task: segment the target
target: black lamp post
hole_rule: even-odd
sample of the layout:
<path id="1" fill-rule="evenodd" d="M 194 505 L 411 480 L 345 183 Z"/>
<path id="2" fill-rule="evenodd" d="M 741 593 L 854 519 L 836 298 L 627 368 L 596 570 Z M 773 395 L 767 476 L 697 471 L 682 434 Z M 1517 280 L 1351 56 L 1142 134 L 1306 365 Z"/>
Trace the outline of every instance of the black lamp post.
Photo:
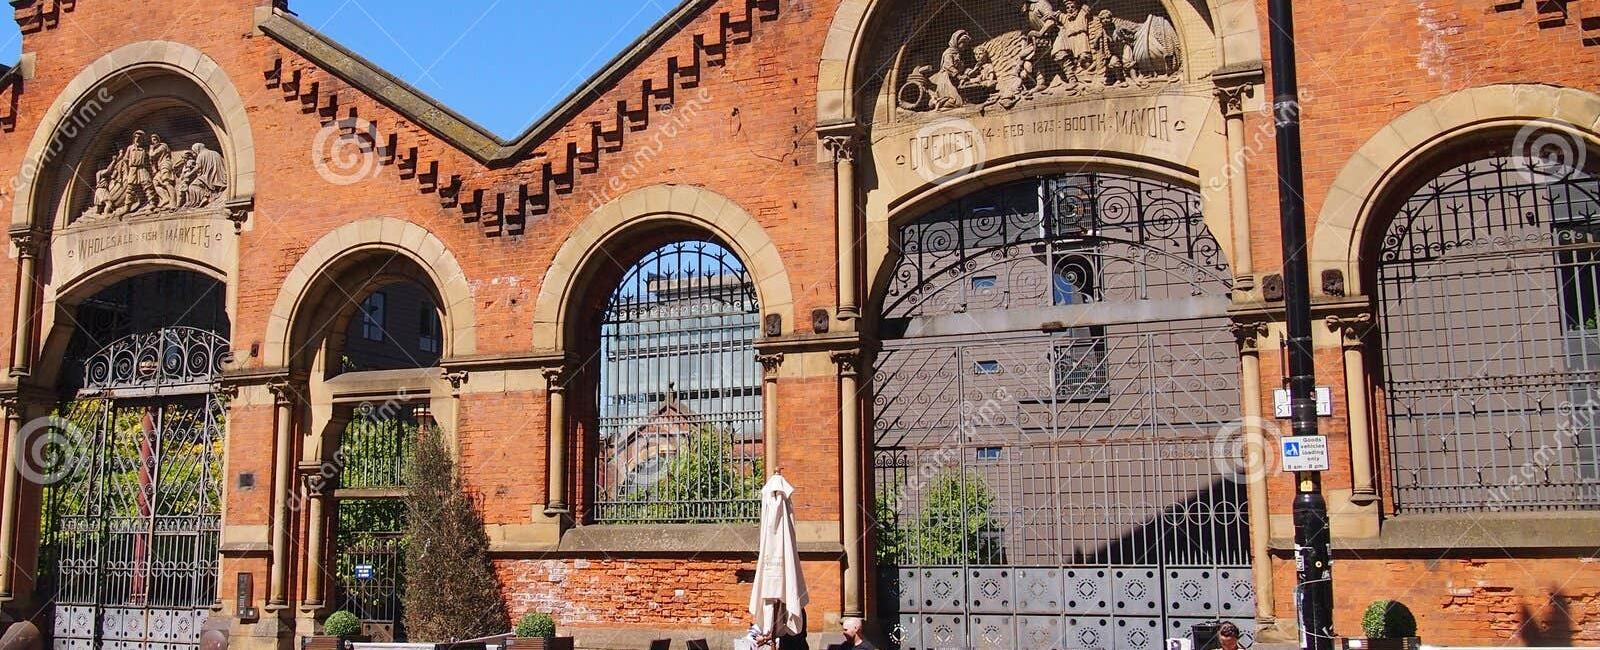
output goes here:
<path id="1" fill-rule="evenodd" d="M 1297 85 L 1291 0 L 1270 0 L 1268 5 L 1274 111 L 1276 131 L 1276 151 L 1285 294 L 1290 403 L 1293 436 L 1316 436 L 1317 430 L 1315 371 L 1311 333 L 1310 294 L 1300 134 L 1300 108 Z M 1332 650 L 1332 602 L 1330 548 L 1327 507 L 1321 492 L 1321 474 L 1316 471 L 1296 471 L 1296 497 L 1292 508 L 1295 533 L 1297 577 L 1296 600 L 1302 650 Z"/>

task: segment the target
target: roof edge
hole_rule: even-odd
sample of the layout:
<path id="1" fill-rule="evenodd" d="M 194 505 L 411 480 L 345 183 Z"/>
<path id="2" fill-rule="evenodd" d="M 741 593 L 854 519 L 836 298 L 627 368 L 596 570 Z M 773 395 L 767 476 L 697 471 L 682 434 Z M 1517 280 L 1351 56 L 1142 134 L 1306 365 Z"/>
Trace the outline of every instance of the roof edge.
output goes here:
<path id="1" fill-rule="evenodd" d="M 526 153 L 532 146 L 549 138 L 581 111 L 605 88 L 617 82 L 716 0 L 685 0 L 649 28 L 559 103 L 513 139 L 506 140 L 308 25 L 281 9 L 264 8 L 256 14 L 256 28 L 296 53 L 407 118 L 483 164 L 493 166 L 508 162 Z"/>

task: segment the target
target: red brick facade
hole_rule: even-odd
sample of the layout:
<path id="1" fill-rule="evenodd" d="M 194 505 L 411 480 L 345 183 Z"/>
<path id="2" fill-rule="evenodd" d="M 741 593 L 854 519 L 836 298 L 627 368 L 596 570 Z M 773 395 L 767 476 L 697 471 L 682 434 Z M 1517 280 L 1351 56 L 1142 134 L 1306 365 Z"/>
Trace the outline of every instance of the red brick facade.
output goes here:
<path id="1" fill-rule="evenodd" d="M 407 104 L 389 82 L 324 42 L 307 45 L 271 0 L 225 0 L 196 6 L 123 0 L 24 0 L 16 2 L 25 59 L 0 92 L 0 179 L 0 207 L 14 208 L 13 239 L 50 235 L 58 215 L 28 188 L 63 163 L 40 158 L 41 136 L 91 88 L 140 93 L 122 77 L 178 76 L 221 115 L 249 125 L 228 154 L 254 164 L 241 233 L 223 232 L 223 264 L 150 254 L 71 264 L 42 253 L 36 278 L 20 278 L 20 245 L 0 271 L 0 303 L 36 314 L 22 360 L 3 350 L 16 379 L 6 392 L 42 414 L 67 327 L 57 314 L 112 280 L 156 268 L 200 270 L 226 282 L 234 361 L 227 370 L 238 396 L 228 415 L 221 599 L 232 616 L 236 573 L 250 573 L 266 625 L 234 625 L 235 638 L 268 647 L 311 632 L 326 603 L 308 590 L 308 515 L 288 524 L 285 602 L 272 603 L 275 441 L 290 439 L 300 470 L 316 464 L 326 413 L 350 407 L 317 377 L 327 366 L 309 320 L 348 317 L 353 305 L 317 300 L 336 282 L 362 281 L 389 254 L 403 260 L 389 273 L 430 286 L 447 317 L 442 372 L 425 393 L 452 437 L 465 486 L 481 504 L 509 612 L 549 611 L 565 628 L 623 633 L 618 648 L 663 630 L 727 636 L 743 629 L 754 547 L 696 553 L 645 544 L 626 548 L 565 547 L 584 523 L 594 431 L 593 379 L 580 369 L 597 350 L 590 327 L 627 260 L 664 241 L 726 229 L 751 259 L 766 316 L 779 321 L 758 347 L 785 356 L 775 370 L 777 464 L 795 485 L 814 630 L 835 630 L 841 615 L 875 613 L 869 543 L 844 535 L 871 505 L 869 464 L 843 471 L 851 431 L 870 447 L 872 432 L 840 415 L 850 353 L 872 351 L 874 318 L 841 319 L 836 170 L 854 170 L 860 214 L 846 217 L 859 249 L 845 283 L 862 285 L 864 312 L 879 304 L 889 225 L 925 207 L 999 177 L 939 188 L 894 186 L 897 161 L 881 159 L 895 124 L 875 125 L 862 57 L 895 3 L 863 0 L 699 0 L 528 138 L 502 143 L 434 107 Z M 1451 1 L 1361 3 L 1306 0 L 1296 3 L 1308 211 L 1313 240 L 1358 221 L 1338 183 L 1361 173 L 1414 185 L 1445 162 L 1467 158 L 1491 136 L 1475 132 L 1456 143 L 1443 117 L 1453 96 L 1514 126 L 1517 108 L 1476 90 L 1505 86 L 1573 90 L 1559 105 L 1573 116 L 1600 112 L 1600 15 L 1578 3 Z M 1336 414 L 1320 422 L 1335 462 L 1322 483 L 1335 503 L 1337 631 L 1355 635 L 1366 602 L 1393 596 L 1416 610 L 1424 642 L 1442 645 L 1600 645 L 1600 543 L 1453 550 L 1386 538 L 1392 508 L 1380 354 L 1366 347 L 1377 504 L 1352 506 L 1353 470 L 1343 351 L 1319 319 L 1332 313 L 1371 312 L 1369 292 L 1318 296 L 1318 384 L 1332 387 Z M 1138 151 L 1025 148 L 988 162 L 1022 176 L 1082 163 L 1150 169 L 1198 187 L 1225 215 L 1206 219 L 1221 240 L 1240 227 L 1254 265 L 1233 301 L 1237 321 L 1270 323 L 1260 346 L 1260 409 L 1269 419 L 1280 370 L 1281 304 L 1265 300 L 1259 286 L 1280 267 L 1271 125 L 1264 103 L 1265 2 L 1198 2 L 1213 41 L 1201 44 L 1219 75 L 1191 82 L 1254 88 L 1236 128 L 1209 98 L 1197 151 L 1187 160 L 1161 160 Z M 1292 478 L 1275 473 L 1265 480 L 1270 551 L 1256 563 L 1274 589 L 1259 622 L 1293 633 L 1293 559 L 1285 545 Z M 18 515 L 9 613 L 31 617 L 44 603 L 32 593 L 39 516 L 38 490 L 25 484 L 5 498 Z M 548 493 L 552 399 L 542 372 L 569 372 L 565 496 Z M 324 133 L 369 129 L 376 147 L 356 183 L 330 183 Z M 280 379 L 299 386 L 292 436 L 279 435 L 269 384 Z M 1247 210 L 1228 211 L 1227 181 L 1216 161 L 1242 158 Z M 830 156 L 821 138 L 848 131 L 859 137 L 850 167 Z M 1317 249 L 1313 269 L 1370 269 L 1360 257 L 1336 261 Z M 1383 138 L 1406 140 L 1392 161 L 1371 159 Z M 383 230 L 379 217 L 410 223 L 432 239 Z M 1220 150 L 1225 129 L 1243 128 L 1244 152 Z M 598 217 L 611 205 L 626 219 L 615 231 Z M 0 341 L 17 338 L 17 321 L 0 317 Z M 1432 106 L 1427 119 L 1389 128 L 1415 109 Z M 385 239 L 367 251 L 356 233 L 381 232 Z M 1592 147 L 1599 124 L 1572 123 Z M 1372 238 L 1383 226 L 1362 222 L 1356 238 Z M 572 504 L 577 516 L 544 512 L 558 502 Z M 734 208 L 697 216 L 718 197 Z M 1573 511 L 1574 529 L 1594 526 L 1587 513 Z M 163 57 L 191 57 L 180 75 Z M 866 493 L 852 504 L 842 496 L 858 484 Z M 659 222 L 633 218 L 657 213 L 678 215 Z"/>

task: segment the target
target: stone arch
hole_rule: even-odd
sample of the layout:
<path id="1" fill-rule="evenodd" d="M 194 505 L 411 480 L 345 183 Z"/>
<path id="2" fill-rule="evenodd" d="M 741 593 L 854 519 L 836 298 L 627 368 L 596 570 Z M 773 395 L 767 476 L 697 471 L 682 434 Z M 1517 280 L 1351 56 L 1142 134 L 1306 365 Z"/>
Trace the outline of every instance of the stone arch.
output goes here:
<path id="1" fill-rule="evenodd" d="M 843 0 L 839 5 L 830 24 L 820 58 L 818 72 L 817 125 L 827 125 L 856 122 L 861 119 L 852 96 L 860 84 L 855 68 L 871 40 L 868 32 L 871 20 L 890 0 Z M 1249 0 L 1205 0 L 1215 37 L 1215 48 L 1219 56 L 1218 65 L 1225 68 L 1257 63 L 1262 59 L 1261 42 L 1255 4 Z"/>
<path id="2" fill-rule="evenodd" d="M 37 216 L 37 177 L 49 164 L 52 148 L 59 148 L 58 135 L 65 124 L 90 102 L 104 102 L 103 95 L 120 80 L 145 75 L 172 75 L 192 83 L 202 91 L 221 119 L 223 156 L 228 162 L 230 177 L 226 200 L 231 203 L 251 199 L 255 191 L 254 144 L 244 102 L 225 71 L 211 58 L 192 46 L 176 42 L 152 40 L 128 44 L 104 55 L 85 68 L 66 85 L 43 115 L 23 158 L 24 166 L 15 182 L 12 227 L 32 225 Z"/>
<path id="3" fill-rule="evenodd" d="M 76 328 L 76 322 L 67 316 L 78 304 L 120 281 L 140 275 L 161 271 L 185 271 L 212 278 L 225 287 L 229 281 L 227 271 L 200 260 L 168 255 L 149 255 L 123 258 L 79 275 L 46 295 L 41 310 L 41 323 L 40 354 L 33 367 L 31 377 L 36 385 L 55 386 L 70 341 Z M 229 323 L 237 321 L 233 301 L 223 301 Z"/>
<path id="4" fill-rule="evenodd" d="M 579 283 L 608 243 L 646 229 L 679 226 L 702 230 L 719 238 L 745 265 L 754 280 L 762 314 L 781 314 L 783 333 L 793 332 L 793 300 L 790 281 L 776 246 L 758 221 L 734 202 L 710 190 L 690 185 L 655 185 L 633 191 L 607 203 L 579 223 L 555 255 L 544 278 L 534 312 L 534 345 L 538 350 L 565 350 L 570 332 L 565 327 L 580 290 Z"/>
<path id="5" fill-rule="evenodd" d="M 441 240 L 420 225 L 392 217 L 374 217 L 346 224 L 324 235 L 307 250 L 285 278 L 268 319 L 262 364 L 269 368 L 287 367 L 293 359 L 292 349 L 296 320 L 301 315 L 309 294 L 328 278 L 328 271 L 341 261 L 366 252 L 385 252 L 402 255 L 420 268 L 440 298 L 439 307 L 444 313 L 443 357 L 472 355 L 476 350 L 476 322 L 472 291 L 461 265 Z"/>
<path id="6" fill-rule="evenodd" d="M 1440 154 L 1470 138 L 1496 132 L 1512 132 L 1531 125 L 1564 133 L 1593 151 L 1600 151 L 1600 95 L 1577 89 L 1538 84 L 1501 84 L 1467 89 L 1436 98 L 1402 115 L 1371 136 L 1353 155 L 1337 175 L 1317 215 L 1309 244 L 1313 278 L 1330 269 L 1343 272 L 1348 294 L 1365 293 L 1361 256 L 1370 230 L 1383 227 L 1386 215 L 1378 214 L 1384 202 L 1410 180 L 1410 171 L 1423 161 Z"/>

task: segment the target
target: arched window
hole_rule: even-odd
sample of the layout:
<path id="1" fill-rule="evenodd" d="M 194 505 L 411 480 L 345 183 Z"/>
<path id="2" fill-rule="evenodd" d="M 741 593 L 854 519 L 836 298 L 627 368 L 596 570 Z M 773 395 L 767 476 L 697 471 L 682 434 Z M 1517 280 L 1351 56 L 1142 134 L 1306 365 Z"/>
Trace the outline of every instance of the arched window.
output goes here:
<path id="1" fill-rule="evenodd" d="M 740 260 L 718 242 L 695 240 L 672 243 L 647 253 L 626 270 L 609 299 L 599 323 L 598 424 L 593 516 L 597 522 L 622 523 L 655 522 L 690 523 L 753 521 L 759 517 L 759 487 L 763 478 L 761 377 L 753 344 L 759 332 L 759 306 L 751 277 Z"/>
<path id="2" fill-rule="evenodd" d="M 1600 185 L 1591 173 L 1525 158 L 1494 156 L 1459 165 L 1435 176 L 1402 203 L 1379 243 L 1375 283 L 1384 357 L 1383 372 L 1395 506 L 1405 512 L 1600 507 L 1600 484 L 1594 414 L 1600 405 L 1600 329 L 1595 325 L 1600 312 Z"/>

